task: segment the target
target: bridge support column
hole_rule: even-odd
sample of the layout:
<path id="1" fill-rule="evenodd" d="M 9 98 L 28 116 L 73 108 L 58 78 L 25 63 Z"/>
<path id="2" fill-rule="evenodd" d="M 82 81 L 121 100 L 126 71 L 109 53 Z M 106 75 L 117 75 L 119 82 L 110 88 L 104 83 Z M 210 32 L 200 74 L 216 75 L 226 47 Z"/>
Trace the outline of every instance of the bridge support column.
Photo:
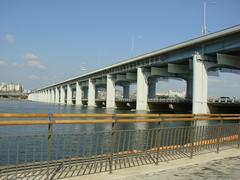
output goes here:
<path id="1" fill-rule="evenodd" d="M 65 104 L 65 91 L 63 86 L 61 86 L 60 89 L 60 102 L 61 104 Z"/>
<path id="2" fill-rule="evenodd" d="M 42 94 L 40 101 L 41 102 L 45 102 L 45 97 L 46 99 L 45 95 L 45 91 L 43 91 Z"/>
<path id="3" fill-rule="evenodd" d="M 142 68 L 138 68 L 137 71 L 137 95 L 136 104 L 137 102 L 136 110 L 144 110 L 144 111 L 148 109 L 147 98 L 148 100 L 148 83 L 147 78 L 144 72 L 144 69 Z"/>
<path id="4" fill-rule="evenodd" d="M 43 97 L 45 103 L 46 101 L 47 103 L 47 90 L 45 90 L 44 93 L 44 99 Z"/>
<path id="5" fill-rule="evenodd" d="M 47 94 L 46 101 L 48 104 L 50 101 L 50 90 L 47 90 Z"/>
<path id="6" fill-rule="evenodd" d="M 123 85 L 123 98 L 129 98 L 130 92 L 130 88 L 128 84 L 127 85 Z"/>
<path id="7" fill-rule="evenodd" d="M 82 105 L 82 89 L 79 82 L 76 82 L 76 105 Z"/>
<path id="8" fill-rule="evenodd" d="M 89 78 L 88 87 L 88 106 L 95 106 L 95 86 L 92 80 L 90 79 Z"/>
<path id="9" fill-rule="evenodd" d="M 109 108 L 115 108 L 115 83 L 111 76 L 112 75 L 107 75 L 107 87 L 106 102 L 106 107 Z"/>
<path id="10" fill-rule="evenodd" d="M 192 109 L 192 113 L 197 114 L 203 114 L 208 113 L 207 96 L 208 88 L 208 84 L 207 65 L 199 54 L 195 54 L 193 57 L 193 90 Z"/>
<path id="11" fill-rule="evenodd" d="M 156 82 L 155 81 L 151 81 L 150 83 L 149 81 L 148 94 L 148 98 L 151 98 L 152 99 L 156 97 Z"/>
<path id="12" fill-rule="evenodd" d="M 57 103 L 58 105 L 59 101 L 59 90 L 56 86 L 55 91 L 55 99 L 54 103 Z"/>
<path id="13" fill-rule="evenodd" d="M 45 94 L 44 102 L 48 102 L 48 91 L 46 89 Z"/>
<path id="14" fill-rule="evenodd" d="M 52 89 L 48 90 L 50 91 L 50 103 L 54 103 L 54 90 Z"/>
<path id="15" fill-rule="evenodd" d="M 72 89 L 70 84 L 68 84 L 67 87 L 67 104 L 72 104 Z"/>
<path id="16" fill-rule="evenodd" d="M 47 103 L 50 103 L 51 101 L 51 93 L 49 88 L 47 91 Z"/>
<path id="17" fill-rule="evenodd" d="M 41 97 L 40 102 L 45 102 L 45 91 L 43 91 Z"/>

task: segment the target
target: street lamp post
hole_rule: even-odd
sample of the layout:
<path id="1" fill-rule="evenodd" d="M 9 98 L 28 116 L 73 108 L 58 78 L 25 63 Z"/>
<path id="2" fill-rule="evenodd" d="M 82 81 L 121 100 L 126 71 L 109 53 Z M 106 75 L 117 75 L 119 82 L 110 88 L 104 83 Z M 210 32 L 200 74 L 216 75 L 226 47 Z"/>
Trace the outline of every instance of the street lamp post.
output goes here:
<path id="1" fill-rule="evenodd" d="M 207 1 L 204 1 L 203 8 L 203 20 L 202 31 L 202 35 L 206 35 L 207 33 L 206 16 L 206 12 L 207 4 L 217 4 L 214 2 L 207 3 Z"/>

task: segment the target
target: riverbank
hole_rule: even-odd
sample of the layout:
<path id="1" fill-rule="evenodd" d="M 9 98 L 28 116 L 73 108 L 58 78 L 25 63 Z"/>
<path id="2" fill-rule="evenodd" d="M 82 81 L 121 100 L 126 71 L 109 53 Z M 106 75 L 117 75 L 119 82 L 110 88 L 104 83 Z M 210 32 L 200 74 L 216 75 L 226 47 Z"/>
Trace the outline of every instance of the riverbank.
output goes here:
<path id="1" fill-rule="evenodd" d="M 159 180 L 157 179 L 166 180 L 188 180 L 192 179 L 197 180 L 207 179 L 216 180 L 223 180 L 227 179 L 234 180 L 238 180 L 240 175 L 240 149 L 233 149 L 223 150 L 218 154 L 214 152 L 206 154 L 199 155 L 194 157 L 193 159 L 185 158 L 164 162 L 159 163 L 159 165 L 147 165 L 117 170 L 111 174 L 107 173 L 109 172 L 90 175 L 85 176 L 86 179 L 91 180 L 109 179 L 114 180 L 128 180 L 126 179 L 136 180 L 140 179 L 147 180 Z M 73 177 L 71 178 L 66 178 L 69 180 L 76 180 L 80 177 Z"/>

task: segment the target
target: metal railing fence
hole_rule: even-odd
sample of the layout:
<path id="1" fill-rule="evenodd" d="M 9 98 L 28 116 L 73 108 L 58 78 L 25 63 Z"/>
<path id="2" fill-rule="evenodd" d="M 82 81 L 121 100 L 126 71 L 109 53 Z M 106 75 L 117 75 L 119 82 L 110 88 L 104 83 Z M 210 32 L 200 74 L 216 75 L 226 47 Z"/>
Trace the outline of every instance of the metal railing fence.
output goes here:
<path id="1" fill-rule="evenodd" d="M 31 135 L 5 135 L 0 133 L 0 179 L 57 179 L 107 171 L 111 173 L 113 170 L 152 163 L 157 164 L 160 162 L 180 158 L 187 157 L 191 158 L 195 155 L 211 151 L 215 151 L 218 153 L 221 149 L 239 147 L 240 143 L 240 114 L 208 114 L 204 115 L 190 114 L 0 114 L 0 127 L 11 126 L 27 126 L 41 125 L 47 127 L 46 133 Z M 144 129 L 118 129 L 118 125 L 124 123 L 155 123 L 155 127 Z M 63 133 L 56 131 L 55 126 L 64 126 L 70 124 L 81 124 L 85 130 L 75 133 L 71 132 Z M 102 131 L 95 131 L 84 127 L 90 124 L 110 124 L 110 129 Z M 180 126 L 170 127 L 166 125 L 170 122 L 178 122 L 180 121 L 189 122 L 184 126 Z M 212 122 L 204 125 L 200 124 L 203 122 Z"/>

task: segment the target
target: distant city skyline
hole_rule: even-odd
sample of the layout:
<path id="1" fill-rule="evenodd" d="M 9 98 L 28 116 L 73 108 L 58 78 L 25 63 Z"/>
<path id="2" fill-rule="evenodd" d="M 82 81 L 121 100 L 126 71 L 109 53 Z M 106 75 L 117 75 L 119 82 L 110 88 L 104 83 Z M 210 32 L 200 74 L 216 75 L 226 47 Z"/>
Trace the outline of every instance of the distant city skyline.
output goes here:
<path id="1" fill-rule="evenodd" d="M 79 1 L 75 0 L 71 1 L 58 1 L 54 0 L 50 1 L 34 1 L 0 0 L 0 81 L 8 83 L 13 82 L 18 82 L 28 89 L 34 89 L 100 68 L 134 56 L 142 54 L 200 36 L 203 20 L 203 4 L 204 0 L 184 0 L 180 2 L 176 0 L 164 1 L 151 0 L 113 1 L 108 0 L 98 1 Z M 207 6 L 207 26 L 209 32 L 217 31 L 240 23 L 240 1 L 236 0 L 215 0 L 214 6 Z M 240 84 L 239 86 L 240 74 L 220 73 L 220 77 L 213 77 L 209 76 L 209 96 L 217 95 L 222 96 L 229 94 L 239 97 Z M 183 81 L 170 80 L 167 82 L 157 82 L 157 92 L 170 90 L 184 91 L 187 84 Z"/>

